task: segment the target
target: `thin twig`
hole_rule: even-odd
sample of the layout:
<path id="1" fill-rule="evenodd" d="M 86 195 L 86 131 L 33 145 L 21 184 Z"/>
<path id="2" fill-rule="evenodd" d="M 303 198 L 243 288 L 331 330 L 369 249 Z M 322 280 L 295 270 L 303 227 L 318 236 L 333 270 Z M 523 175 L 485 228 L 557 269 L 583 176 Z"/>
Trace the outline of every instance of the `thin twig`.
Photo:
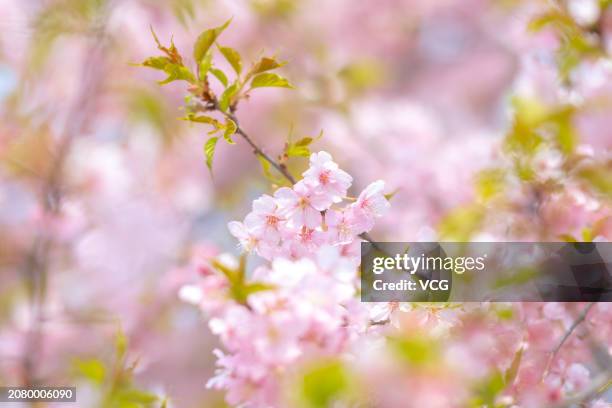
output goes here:
<path id="1" fill-rule="evenodd" d="M 62 190 L 61 186 L 64 167 L 74 139 L 81 133 L 85 122 L 93 108 L 92 103 L 92 95 L 96 94 L 99 81 L 103 76 L 96 74 L 101 68 L 100 60 L 105 42 L 103 31 L 99 30 L 99 36 L 90 48 L 87 59 L 82 69 L 82 80 L 83 86 L 69 113 L 70 120 L 66 124 L 62 136 L 58 143 L 50 169 L 42 183 L 39 200 L 40 204 L 46 215 L 55 216 L 61 212 Z M 41 345 L 43 343 L 47 284 L 50 258 L 54 243 L 51 235 L 43 231 L 38 233 L 25 257 L 21 270 L 28 286 L 30 307 L 32 312 L 32 325 L 29 329 L 24 346 L 22 361 L 23 373 L 22 382 L 24 386 L 33 386 L 38 384 L 39 380 L 36 370 L 39 365 Z"/>
<path id="2" fill-rule="evenodd" d="M 577 317 L 572 324 L 567 330 L 556 346 L 552 351 L 551 355 L 548 361 L 542 377 L 543 380 L 548 374 L 551 366 L 561 349 L 565 343 L 571 335 L 576 329 L 585 319 L 587 315 L 596 302 L 592 302 L 587 305 Z"/>
<path id="3" fill-rule="evenodd" d="M 253 149 L 254 153 L 264 159 L 271 165 L 293 185 L 296 184 L 296 179 L 292 176 L 284 165 L 277 162 L 264 152 L 243 129 L 240 125 L 238 119 L 235 114 L 223 111 L 215 101 L 214 105 L 214 109 L 218 111 L 227 118 L 232 120 L 237 126 L 236 134 L 239 134 Z M 380 248 L 374 239 L 370 237 L 368 233 L 364 232 L 358 236 L 368 242 L 372 243 L 375 249 L 380 249 Z"/>
<path id="4" fill-rule="evenodd" d="M 218 104 L 215 104 L 215 108 L 226 117 L 232 120 L 236 124 L 237 128 L 236 133 L 240 135 L 253 149 L 255 154 L 259 156 L 265 160 L 271 165 L 283 176 L 293 185 L 297 182 L 295 179 L 283 164 L 278 163 L 263 151 L 244 130 L 240 125 L 238 119 L 234 114 L 224 111 L 219 108 Z"/>
<path id="5" fill-rule="evenodd" d="M 612 381 L 612 373 L 608 370 L 596 377 L 589 387 L 557 404 L 549 406 L 548 408 L 568 408 L 577 406 L 590 400 L 596 397 L 606 389 L 609 387 Z"/>
<path id="6" fill-rule="evenodd" d="M 296 180 L 287 169 L 285 165 L 277 162 L 264 152 L 253 140 L 240 125 L 239 121 L 235 114 L 231 110 L 227 112 L 221 109 L 218 102 L 214 99 L 212 100 L 204 101 L 202 108 L 206 110 L 212 110 L 220 112 L 222 115 L 231 120 L 236 124 L 236 134 L 240 135 L 251 147 L 256 155 L 260 156 L 272 166 L 287 180 L 293 185 L 296 184 Z M 359 234 L 359 237 L 372 244 L 375 249 L 383 251 L 373 238 L 366 232 Z M 370 321 L 370 326 L 385 325 L 391 321 L 387 319 L 382 321 Z"/>

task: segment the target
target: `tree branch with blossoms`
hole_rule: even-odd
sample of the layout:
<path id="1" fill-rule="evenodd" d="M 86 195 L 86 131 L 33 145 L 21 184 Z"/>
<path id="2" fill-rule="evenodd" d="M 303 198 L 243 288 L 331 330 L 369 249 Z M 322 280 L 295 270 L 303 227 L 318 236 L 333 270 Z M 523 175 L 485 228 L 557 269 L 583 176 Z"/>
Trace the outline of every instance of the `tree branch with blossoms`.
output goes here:
<path id="1" fill-rule="evenodd" d="M 239 102 L 250 97 L 250 93 L 256 88 L 273 87 L 293 88 L 286 79 L 275 73 L 270 72 L 285 65 L 273 57 L 262 57 L 253 64 L 247 72 L 243 73 L 241 56 L 237 51 L 229 47 L 218 45 L 217 39 L 230 23 L 229 19 L 225 24 L 203 32 L 194 43 L 193 58 L 196 65 L 195 73 L 185 65 L 183 58 L 172 41 L 168 47 L 162 45 L 152 29 L 152 33 L 158 48 L 165 55 L 149 58 L 142 63 L 143 66 L 163 71 L 169 76 L 158 84 L 162 85 L 175 81 L 184 81 L 188 83 L 189 96 L 184 108 L 186 113 L 182 119 L 190 122 L 207 124 L 211 126 L 210 136 L 204 147 L 207 167 L 211 170 L 216 146 L 221 134 L 226 143 L 235 144 L 231 136 L 238 134 L 252 147 L 255 154 L 261 161 L 265 169 L 273 166 L 290 184 L 295 184 L 295 179 L 284 163 L 278 162 L 264 152 L 238 123 L 235 113 Z M 230 64 L 235 74 L 234 80 L 230 82 L 227 74 L 215 66 L 213 60 L 213 50 L 215 46 Z M 304 138 L 296 145 L 302 148 L 289 151 L 291 156 L 307 156 L 308 146 L 312 140 Z M 218 96 L 210 85 L 210 76 L 214 77 L 224 89 Z M 201 114 L 214 112 L 221 115 L 224 121 Z"/>
<path id="2" fill-rule="evenodd" d="M 172 41 L 169 47 L 162 46 L 153 29 L 151 30 L 157 46 L 165 55 L 146 59 L 141 65 L 166 72 L 169 76 L 159 83 L 163 85 L 178 80 L 182 80 L 190 83 L 189 90 L 191 95 L 185 107 L 186 114 L 182 119 L 191 122 L 208 124 L 212 126 L 211 135 L 222 132 L 224 140 L 233 145 L 232 135 L 237 134 L 252 148 L 255 155 L 260 159 L 264 172 L 268 177 L 270 167 L 274 168 L 282 177 L 292 185 L 296 184 L 296 180 L 289 170 L 285 162 L 281 160 L 276 160 L 266 153 L 240 125 L 236 113 L 239 101 L 248 99 L 253 89 L 265 87 L 275 87 L 294 88 L 287 80 L 277 74 L 268 72 L 286 65 L 273 57 L 262 57 L 252 65 L 248 72 L 242 75 L 242 60 L 239 53 L 234 49 L 217 44 L 217 39 L 228 26 L 231 20 L 229 20 L 221 26 L 204 31 L 196 41 L 193 52 L 197 75 L 192 73 L 184 63 L 183 59 Z M 282 156 L 287 159 L 293 157 L 307 157 L 311 154 L 309 146 L 314 139 L 310 137 L 305 137 L 293 143 L 287 142 Z M 215 44 L 235 72 L 236 78 L 230 84 L 227 74 L 214 66 L 212 56 L 212 49 Z M 212 173 L 212 163 L 219 136 L 210 136 L 204 147 L 207 165 Z M 226 88 L 218 97 L 211 87 L 208 74 L 213 76 Z M 210 116 L 199 115 L 208 112 L 215 112 L 225 118 L 225 124 Z M 374 242 L 367 232 L 361 232 L 360 237 L 369 242 Z"/>
<path id="3" fill-rule="evenodd" d="M 550 366 L 554 361 L 558 354 L 561 349 L 570 336 L 574 333 L 575 329 L 584 321 L 587 315 L 591 309 L 595 304 L 595 302 L 590 302 L 580 313 L 573 322 L 568 328 L 565 332 L 561 338 L 558 343 L 552 351 L 543 374 L 543 378 L 547 376 Z"/>
<path id="4" fill-rule="evenodd" d="M 263 159 L 277 170 L 283 177 L 289 181 L 292 185 L 296 183 L 295 179 L 284 164 L 278 163 L 263 151 L 263 149 L 259 147 L 247 133 L 242 129 L 236 116 L 232 113 L 225 112 L 220 109 L 218 104 L 215 104 L 215 108 L 229 119 L 233 121 L 236 125 L 236 129 L 235 133 L 240 135 L 253 149 L 254 154 Z"/>
<path id="5" fill-rule="evenodd" d="M 197 68 L 193 74 L 172 42 L 168 47 L 162 46 L 154 32 L 154 40 L 164 55 L 147 59 L 142 65 L 164 71 L 168 76 L 161 84 L 179 80 L 187 82 L 189 91 L 183 120 L 212 126 L 204 146 L 207 166 L 211 170 L 216 145 L 221 137 L 229 144 L 234 144 L 233 136 L 237 134 L 252 148 L 268 178 L 272 167 L 289 183 L 275 190 L 273 195 L 264 194 L 253 202 L 251 212 L 242 220 L 228 223 L 229 232 L 237 238 L 244 252 L 253 252 L 270 262 L 270 266 L 261 266 L 247 277 L 244 254 L 239 262 L 215 259 L 210 262 L 215 273 L 205 276 L 201 286 L 182 290 L 182 297 L 191 300 L 203 298 L 206 287 L 206 299 L 216 299 L 200 306 L 211 317 L 209 324 L 212 331 L 219 336 L 228 354 L 218 351 L 218 372 L 208 386 L 228 390 L 228 402 L 235 404 L 246 403 L 248 398 L 241 392 L 265 380 L 255 372 L 261 363 L 271 369 L 266 374 L 270 381 L 280 382 L 277 373 L 288 365 L 295 365 L 305 357 L 298 353 L 284 354 L 272 363 L 268 360 L 279 354 L 277 333 L 291 343 L 291 350 L 312 350 L 314 356 L 329 353 L 338 354 L 348 346 L 348 341 L 371 324 L 367 318 L 358 324 L 350 313 L 355 309 L 367 310 L 357 299 L 359 280 L 357 271 L 360 243 L 375 222 L 390 206 L 383 192 L 385 183 L 379 180 L 368 185 L 356 198 L 347 200 L 347 193 L 354 179 L 334 162 L 330 154 L 324 151 L 312 153 L 309 146 L 316 139 L 308 137 L 287 142 L 282 155 L 276 160 L 266 153 L 240 125 L 235 113 L 239 102 L 250 97 L 251 90 L 262 87 L 292 87 L 287 80 L 269 71 L 279 68 L 284 64 L 271 57 L 261 57 L 243 75 L 241 58 L 237 51 L 217 44 L 218 37 L 230 22 L 203 32 L 196 41 L 193 53 Z M 231 83 L 226 74 L 214 65 L 212 51 L 215 45 L 236 73 Z M 309 158 L 309 167 L 299 180 L 288 170 L 287 161 L 293 158 Z M 225 89 L 218 96 L 210 87 L 209 76 L 217 79 Z M 248 360 L 252 361 L 239 367 L 234 362 Z M 244 329 L 237 330 L 237 323 Z M 313 297 L 319 300 L 312 304 Z"/>
<path id="6" fill-rule="evenodd" d="M 210 126 L 209 136 L 204 145 L 207 168 L 211 171 L 216 147 L 221 138 L 231 145 L 236 134 L 250 146 L 270 180 L 272 168 L 283 178 L 273 195 L 265 194 L 253 201 L 251 210 L 242 221 L 233 221 L 228 224 L 229 232 L 238 239 L 244 253 L 255 253 L 267 261 L 247 275 L 244 255 L 237 261 L 231 257 L 219 257 L 208 261 L 211 265 L 196 284 L 182 287 L 180 297 L 198 305 L 208 317 L 210 330 L 220 338 L 224 351 L 216 350 L 218 370 L 207 386 L 225 390 L 227 402 L 236 406 L 263 407 L 280 406 L 281 386 L 291 370 L 305 361 L 323 357 L 339 367 L 355 339 L 370 333 L 378 334 L 392 326 L 391 306 L 384 317 L 373 320 L 367 305 L 358 302 L 359 286 L 357 268 L 359 261 L 358 247 L 361 239 L 370 240 L 368 232 L 389 206 L 382 181 L 376 181 L 365 188 L 356 199 L 346 200 L 353 178 L 338 166 L 328 152 L 311 152 L 312 137 L 288 142 L 278 159 L 264 151 L 252 136 L 241 127 L 236 113 L 240 102 L 249 98 L 254 90 L 261 87 L 293 88 L 284 77 L 271 72 L 285 65 L 272 57 L 261 57 L 244 72 L 240 55 L 235 49 L 218 44 L 219 37 L 229 22 L 204 32 L 196 40 L 193 52 L 194 70 L 189 68 L 173 43 L 166 47 L 153 35 L 162 56 L 148 58 L 142 65 L 165 72 L 168 77 L 159 84 L 182 81 L 187 83 L 188 89 L 183 120 Z M 571 126 L 572 108 L 552 109 L 534 119 L 532 112 L 538 110 L 520 100 L 516 100 L 514 120 L 504 147 L 516 156 L 532 158 L 545 139 L 536 130 L 559 129 L 556 133 L 544 133 L 555 147 L 566 154 L 572 153 L 576 143 Z M 496 366 L 475 390 L 475 406 L 496 406 L 505 390 L 512 388 L 522 369 L 521 360 L 530 351 L 521 344 L 504 373 Z M 423 346 L 423 338 L 408 338 L 395 341 L 401 357 L 411 364 L 421 364 L 430 344 Z M 480 211 L 460 212 L 449 224 L 463 234 L 456 241 L 466 241 L 485 218 Z M 485 202 L 503 191 L 509 171 L 494 171 L 483 175 L 479 188 Z M 568 329 L 549 356 L 543 378 L 566 341 L 584 320 L 592 305 L 589 305 Z M 309 167 L 299 178 L 290 172 L 288 160 L 308 157 Z M 218 50 L 234 71 L 233 78 L 216 66 L 213 57 L 213 50 Z M 595 396 L 601 386 L 598 377 L 589 392 L 570 394 L 568 401 Z M 538 177 L 529 167 L 521 179 L 531 182 Z M 212 79 L 218 81 L 222 91 L 216 93 L 211 84 Z M 539 205 L 543 190 L 533 188 Z M 475 224 L 462 229 L 467 219 Z M 579 366 L 580 374 L 588 369 Z"/>

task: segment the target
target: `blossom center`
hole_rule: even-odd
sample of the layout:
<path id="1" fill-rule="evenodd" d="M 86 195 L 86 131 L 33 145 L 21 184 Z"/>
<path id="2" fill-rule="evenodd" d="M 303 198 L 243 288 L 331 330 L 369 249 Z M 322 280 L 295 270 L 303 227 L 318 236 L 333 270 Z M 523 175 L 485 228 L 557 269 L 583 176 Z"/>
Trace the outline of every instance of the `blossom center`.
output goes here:
<path id="1" fill-rule="evenodd" d="M 351 230 L 350 226 L 346 220 L 343 220 L 338 226 L 338 231 L 341 236 L 346 236 L 350 235 L 352 231 Z"/>
<path id="2" fill-rule="evenodd" d="M 298 207 L 302 209 L 306 209 L 309 205 L 310 204 L 308 199 L 304 197 L 300 197 L 299 201 L 298 202 Z"/>
<path id="3" fill-rule="evenodd" d="M 267 215 L 266 218 L 266 223 L 269 227 L 276 228 L 279 222 L 279 218 L 277 216 L 271 215 Z"/>
<path id="4" fill-rule="evenodd" d="M 315 229 L 310 229 L 304 226 L 301 231 L 300 234 L 300 238 L 302 242 L 308 242 L 312 241 L 314 230 Z"/>
<path id="5" fill-rule="evenodd" d="M 328 171 L 324 171 L 319 174 L 319 182 L 324 185 L 329 183 L 330 179 L 330 172 Z"/>

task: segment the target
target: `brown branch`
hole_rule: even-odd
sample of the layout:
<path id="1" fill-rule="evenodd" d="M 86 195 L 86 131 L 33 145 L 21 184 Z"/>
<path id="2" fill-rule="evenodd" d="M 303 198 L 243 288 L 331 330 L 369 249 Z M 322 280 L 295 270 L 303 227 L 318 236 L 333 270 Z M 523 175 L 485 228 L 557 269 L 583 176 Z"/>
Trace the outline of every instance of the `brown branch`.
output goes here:
<path id="1" fill-rule="evenodd" d="M 227 118 L 231 120 L 235 123 L 237 128 L 235 133 L 241 136 L 251 147 L 254 153 L 262 158 L 272 166 L 288 181 L 293 185 L 296 184 L 296 180 L 282 163 L 278 163 L 263 151 L 244 130 L 240 125 L 239 121 L 235 114 L 231 111 L 227 112 L 221 109 L 216 99 L 208 98 L 204 98 L 204 104 L 200 106 L 202 109 L 207 110 L 217 111 Z M 376 242 L 367 232 L 359 234 L 359 237 L 366 241 L 371 243 L 375 249 L 384 252 Z M 385 325 L 391 321 L 387 319 L 382 321 L 370 321 L 370 326 Z"/>
<path id="2" fill-rule="evenodd" d="M 271 165 L 286 179 L 293 185 L 297 182 L 288 170 L 284 164 L 278 163 L 263 151 L 244 130 L 240 125 L 238 119 L 233 113 L 229 113 L 224 111 L 219 108 L 218 104 L 215 104 L 215 108 L 227 118 L 231 119 L 235 123 L 237 127 L 236 133 L 240 135 L 253 149 L 254 153 L 259 156 L 265 160 Z"/>
<path id="3" fill-rule="evenodd" d="M 61 212 L 62 190 L 62 179 L 66 161 L 69 154 L 73 141 L 82 131 L 84 124 L 93 108 L 92 95 L 96 95 L 99 82 L 103 76 L 98 73 L 102 68 L 101 60 L 106 42 L 103 30 L 98 30 L 97 35 L 93 40 L 81 73 L 83 86 L 78 96 L 70 108 L 67 122 L 54 154 L 54 158 L 48 173 L 42 181 L 39 199 L 41 207 L 47 215 L 55 216 Z M 23 375 L 22 382 L 24 386 L 33 386 L 38 384 L 39 380 L 36 370 L 40 363 L 40 352 L 44 334 L 43 326 L 45 319 L 45 311 L 47 284 L 50 258 L 54 244 L 52 236 L 44 232 L 39 232 L 34 239 L 32 245 L 26 254 L 21 270 L 27 285 L 30 305 L 33 317 L 32 323 L 25 341 L 22 359 Z"/>
<path id="4" fill-rule="evenodd" d="M 387 324 L 390 323 L 390 319 L 388 318 L 386 319 L 385 319 L 377 321 L 371 320 L 369 321 L 369 325 L 370 327 L 375 326 L 382 326 Z"/>
<path id="5" fill-rule="evenodd" d="M 564 334 L 556 346 L 552 351 L 550 358 L 549 358 L 545 369 L 542 376 L 542 381 L 548 374 L 551 366 L 564 344 L 576 329 L 585 319 L 587 315 L 596 302 L 591 302 L 584 308 Z"/>
<path id="6" fill-rule="evenodd" d="M 612 374 L 609 370 L 602 373 L 593 381 L 589 387 L 578 393 L 566 399 L 560 403 L 549 406 L 548 408 L 571 408 L 582 404 L 596 397 L 608 388 L 612 382 Z"/>
<path id="7" fill-rule="evenodd" d="M 236 124 L 237 128 L 236 133 L 238 134 L 252 147 L 255 154 L 261 157 L 271 165 L 293 185 L 296 184 L 295 178 L 290 174 L 285 165 L 278 163 L 263 151 L 244 130 L 240 125 L 237 117 L 232 113 L 221 110 L 217 102 L 213 102 L 214 110 L 217 110 L 227 118 L 232 120 Z M 375 248 L 380 250 L 380 248 L 375 241 L 372 239 L 366 231 L 358 236 L 368 242 L 372 243 Z"/>
<path id="8" fill-rule="evenodd" d="M 596 397 L 608 388 L 612 383 L 612 369 L 609 362 L 609 356 L 605 349 L 605 364 L 598 361 L 599 365 L 604 369 L 593 381 L 589 387 L 571 396 L 560 403 L 549 406 L 548 408 L 569 408 L 583 404 Z M 552 352 L 542 377 L 543 380 L 549 372 L 551 366 L 560 351 L 569 338 L 585 320 L 589 312 L 597 302 L 590 302 L 581 312 L 564 334 Z M 598 358 L 597 353 L 600 349 L 593 339 L 590 339 L 591 350 L 595 358 Z"/>

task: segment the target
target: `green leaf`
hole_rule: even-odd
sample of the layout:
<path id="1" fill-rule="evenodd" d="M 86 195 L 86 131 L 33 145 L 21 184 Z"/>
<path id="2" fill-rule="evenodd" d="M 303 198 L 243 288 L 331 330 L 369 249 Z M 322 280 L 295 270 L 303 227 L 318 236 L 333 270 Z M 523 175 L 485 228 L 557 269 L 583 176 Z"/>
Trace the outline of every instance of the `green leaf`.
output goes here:
<path id="1" fill-rule="evenodd" d="M 195 7 L 194 0 L 171 0 L 172 10 L 175 15 L 181 24 L 185 27 L 187 27 L 189 21 L 192 21 L 195 17 Z"/>
<path id="2" fill-rule="evenodd" d="M 90 359 L 86 360 L 76 360 L 74 364 L 77 371 L 83 376 L 89 380 L 97 384 L 102 384 L 104 380 L 106 372 L 106 369 L 104 365 L 100 360 L 94 359 Z"/>
<path id="3" fill-rule="evenodd" d="M 306 146 L 300 146 L 291 144 L 286 147 L 285 154 L 289 157 L 309 157 L 310 155 L 310 149 Z"/>
<path id="4" fill-rule="evenodd" d="M 310 145 L 313 141 L 314 139 L 311 137 L 304 137 L 296 142 L 295 145 L 298 146 L 306 146 Z"/>
<path id="5" fill-rule="evenodd" d="M 205 144 L 204 149 L 206 160 L 206 164 L 210 172 L 211 170 L 212 173 L 212 166 L 213 158 L 216 146 L 218 139 L 218 137 L 211 137 Z"/>
<path id="6" fill-rule="evenodd" d="M 226 141 L 230 144 L 236 143 L 232 140 L 231 136 L 236 133 L 237 127 L 236 123 L 232 120 L 228 118 L 225 125 L 225 131 L 223 136 Z"/>
<path id="7" fill-rule="evenodd" d="M 566 27 L 570 27 L 575 25 L 574 21 L 567 15 L 561 12 L 557 11 L 552 11 L 538 16 L 529 22 L 528 27 L 529 30 L 535 32 L 541 31 L 544 28 L 549 25 L 554 25 L 560 28 Z"/>
<path id="8" fill-rule="evenodd" d="M 275 286 L 260 282 L 253 282 L 249 283 L 245 282 L 246 274 L 246 262 L 247 258 L 246 254 L 242 254 L 239 265 L 237 269 L 232 269 L 215 259 L 212 260 L 213 267 L 222 273 L 227 279 L 229 283 L 230 292 L 233 299 L 237 302 L 244 305 L 247 304 L 247 300 L 249 295 L 262 291 L 275 289 Z"/>
<path id="9" fill-rule="evenodd" d="M 150 30 L 155 42 L 159 49 L 162 49 L 163 47 L 160 42 L 154 30 L 152 25 L 150 25 Z"/>
<path id="10" fill-rule="evenodd" d="M 267 71 L 282 67 L 286 63 L 277 61 L 275 58 L 269 57 L 263 57 L 256 63 L 255 63 L 249 72 L 249 76 L 256 75 L 261 73 Z"/>
<path id="11" fill-rule="evenodd" d="M 562 152 L 568 154 L 574 151 L 575 146 L 578 144 L 578 136 L 574 128 L 572 121 L 571 112 L 570 114 L 559 119 L 558 123 L 557 142 L 558 142 Z"/>
<path id="12" fill-rule="evenodd" d="M 505 307 L 501 306 L 503 307 L 498 307 L 494 309 L 494 311 L 497 317 L 501 320 L 507 321 L 512 319 L 514 316 L 514 310 L 510 307 Z"/>
<path id="13" fill-rule="evenodd" d="M 123 359 L 127 350 L 128 345 L 128 341 L 127 337 L 123 331 L 121 327 L 119 329 L 115 336 L 115 345 L 117 357 L 118 361 L 119 360 Z"/>
<path id="14" fill-rule="evenodd" d="M 477 175 L 476 182 L 476 190 L 477 194 L 482 201 L 487 201 L 502 192 L 506 184 L 506 175 L 503 169 L 488 169 L 482 171 Z"/>
<path id="15" fill-rule="evenodd" d="M 536 175 L 535 170 L 529 161 L 525 160 L 521 158 L 517 157 L 514 161 L 514 170 L 519 179 L 526 182 L 533 181 Z"/>
<path id="16" fill-rule="evenodd" d="M 242 280 L 237 279 L 236 281 L 231 284 L 231 292 L 233 299 L 237 302 L 241 304 L 247 304 L 247 300 L 250 295 L 258 292 L 275 289 L 275 286 L 267 284 L 261 282 L 245 283 L 243 277 Z"/>
<path id="17" fill-rule="evenodd" d="M 523 353 L 523 348 L 521 347 L 516 353 L 510 366 L 505 373 L 505 384 L 512 385 L 518 373 Z"/>
<path id="18" fill-rule="evenodd" d="M 245 297 L 247 297 L 252 294 L 263 291 L 271 290 L 275 289 L 275 286 L 268 284 L 260 282 L 255 282 L 253 283 L 249 283 L 244 286 L 244 291 Z"/>
<path id="19" fill-rule="evenodd" d="M 398 193 L 400 189 L 398 188 L 389 193 L 385 194 L 384 195 L 385 199 L 389 201 Z"/>
<path id="20" fill-rule="evenodd" d="M 182 57 L 178 51 L 172 39 L 171 38 L 171 43 L 169 48 L 162 45 L 159 40 L 154 31 L 152 26 L 150 26 L 150 29 L 157 46 L 159 50 L 163 52 L 169 59 L 172 64 L 183 65 L 182 61 Z"/>
<path id="21" fill-rule="evenodd" d="M 339 73 L 339 77 L 345 81 L 348 89 L 359 92 L 379 85 L 383 83 L 384 79 L 388 77 L 385 72 L 381 63 L 375 60 L 368 59 L 366 60 L 356 61 L 343 68 Z"/>
<path id="22" fill-rule="evenodd" d="M 228 83 L 228 81 L 227 77 L 224 72 L 219 69 L 215 68 L 210 68 L 210 72 L 221 82 L 224 87 L 227 87 Z"/>
<path id="23" fill-rule="evenodd" d="M 239 76 L 242 70 L 242 66 L 241 57 L 239 53 L 235 49 L 228 47 L 223 47 L 219 46 L 219 49 L 223 55 L 230 64 L 234 70 Z"/>
<path id="24" fill-rule="evenodd" d="M 198 70 L 200 80 L 203 81 L 212 66 L 212 53 L 209 52 L 205 54 L 205 55 L 202 59 L 199 64 L 199 72 Z"/>
<path id="25" fill-rule="evenodd" d="M 547 119 L 549 112 L 546 106 L 539 101 L 535 99 L 514 97 L 512 100 L 512 105 L 516 114 L 527 127 L 537 126 Z"/>
<path id="26" fill-rule="evenodd" d="M 128 390 L 123 390 L 118 393 L 118 397 L 120 401 L 124 402 L 130 402 L 142 404 L 150 404 L 157 401 L 158 397 L 154 394 L 148 392 L 135 389 L 126 389 Z"/>
<path id="27" fill-rule="evenodd" d="M 591 228 L 585 227 L 582 231 L 581 233 L 583 242 L 593 242 L 593 240 L 595 237 Z"/>
<path id="28" fill-rule="evenodd" d="M 472 235 L 477 231 L 483 221 L 484 216 L 483 209 L 475 205 L 471 205 L 464 207 L 460 207 L 452 211 L 445 216 L 439 224 L 438 229 L 441 239 L 463 242 L 467 242 Z"/>
<path id="29" fill-rule="evenodd" d="M 238 274 L 239 282 L 243 282 L 246 275 L 247 263 L 247 254 L 243 252 L 240 256 L 239 260 L 238 271 L 237 269 Z"/>
<path id="30" fill-rule="evenodd" d="M 417 335 L 411 335 L 404 337 L 392 337 L 388 338 L 388 344 L 398 357 L 413 366 L 422 366 L 431 364 L 436 361 L 438 354 L 437 345 L 425 337 Z"/>
<path id="31" fill-rule="evenodd" d="M 302 398 L 308 407 L 319 408 L 331 407 L 349 386 L 349 376 L 341 362 L 332 360 L 320 363 L 309 369 L 302 377 L 301 389 L 301 393 Z"/>
<path id="32" fill-rule="evenodd" d="M 580 170 L 577 175 L 586 182 L 597 192 L 601 194 L 608 199 L 612 198 L 612 163 L 601 166 L 590 166 Z"/>
<path id="33" fill-rule="evenodd" d="M 167 57 L 162 56 L 159 56 L 155 57 L 151 57 L 146 59 L 141 65 L 147 67 L 154 68 L 152 69 L 164 70 L 166 66 L 167 65 L 171 63 L 171 60 Z"/>
<path id="34" fill-rule="evenodd" d="M 237 83 L 235 83 L 228 87 L 227 87 L 221 96 L 219 103 L 220 109 L 224 112 L 226 112 L 232 102 L 232 98 L 234 97 L 237 92 L 239 88 Z"/>
<path id="35" fill-rule="evenodd" d="M 534 280 L 538 275 L 538 271 L 532 267 L 526 266 L 510 272 L 513 272 L 506 276 L 499 277 L 494 283 L 493 288 L 497 289 L 506 287 L 511 286 L 520 286 L 530 282 Z"/>
<path id="36" fill-rule="evenodd" d="M 231 23 L 231 18 L 222 25 L 218 27 L 204 31 L 198 37 L 194 45 L 193 53 L 194 59 L 198 65 L 200 63 L 210 48 L 214 43 L 219 36 L 227 27 Z"/>
<path id="37" fill-rule="evenodd" d="M 250 85 L 251 88 L 268 87 L 277 87 L 294 88 L 285 78 L 273 73 L 264 73 L 256 76 L 252 81 Z"/>
<path id="38" fill-rule="evenodd" d="M 505 386 L 504 377 L 501 372 L 496 370 L 490 377 L 480 383 L 476 388 L 477 397 L 474 403 L 478 406 L 482 406 L 495 407 L 495 400 L 499 394 L 503 390 Z"/>
<path id="39" fill-rule="evenodd" d="M 310 152 L 309 145 L 315 140 L 311 137 L 304 137 L 293 144 L 290 140 L 287 144 L 285 150 L 285 154 L 289 157 L 310 157 Z M 289 141 L 291 138 L 289 136 Z"/>
<path id="40" fill-rule="evenodd" d="M 203 123 L 210 124 L 218 128 L 222 127 L 221 123 L 217 120 L 211 117 L 205 116 L 198 116 L 191 114 L 180 119 L 184 120 L 199 123 Z"/>
<path id="41" fill-rule="evenodd" d="M 260 163 L 265 176 L 268 180 L 272 180 L 274 178 L 271 172 L 271 165 L 263 156 L 259 155 L 257 155 L 257 157 Z"/>
<path id="42" fill-rule="evenodd" d="M 213 267 L 223 273 L 223 275 L 227 278 L 229 282 L 233 284 L 234 283 L 238 280 L 239 276 L 240 275 L 238 271 L 231 269 L 221 262 L 214 258 L 211 262 Z"/>
<path id="43" fill-rule="evenodd" d="M 558 238 L 565 242 L 578 242 L 578 240 L 576 238 L 569 234 L 562 234 L 558 236 Z"/>
<path id="44" fill-rule="evenodd" d="M 544 124 L 550 117 L 550 113 L 547 107 L 537 100 L 528 98 L 520 98 L 516 97 L 512 99 L 512 104 L 515 112 L 513 125 L 511 130 L 506 137 L 504 143 L 507 151 L 530 155 L 534 154 L 542 142 L 542 137 L 538 134 L 537 129 Z"/>
<path id="45" fill-rule="evenodd" d="M 184 80 L 190 83 L 195 83 L 195 78 L 189 69 L 184 66 L 172 63 L 165 65 L 164 70 L 168 75 L 166 79 L 157 83 L 163 85 L 178 80 Z"/>

